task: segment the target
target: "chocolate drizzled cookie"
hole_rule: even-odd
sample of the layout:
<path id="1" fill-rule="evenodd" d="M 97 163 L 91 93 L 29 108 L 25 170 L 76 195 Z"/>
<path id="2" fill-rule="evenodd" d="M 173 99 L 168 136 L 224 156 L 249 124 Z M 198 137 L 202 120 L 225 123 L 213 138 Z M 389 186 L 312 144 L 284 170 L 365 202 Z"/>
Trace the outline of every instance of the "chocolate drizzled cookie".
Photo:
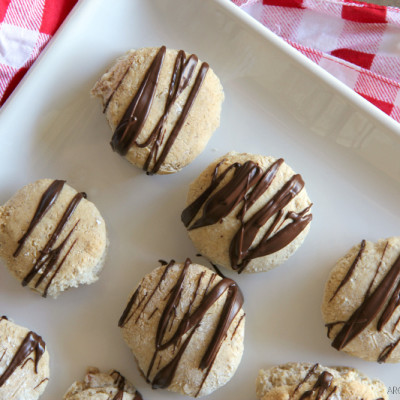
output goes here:
<path id="1" fill-rule="evenodd" d="M 37 334 L 8 320 L 4 315 L 0 319 L 0 399 L 17 400 L 23 399 L 30 400 L 35 400 L 39 398 L 46 388 L 49 378 L 49 357 L 45 343 L 41 337 Z"/>
<path id="2" fill-rule="evenodd" d="M 12 274 L 24 285 L 45 296 L 49 295 L 55 297 L 68 288 L 91 283 L 97 280 L 105 259 L 107 244 L 106 230 L 104 221 L 94 204 L 86 200 L 86 193 L 79 193 L 61 180 L 42 179 L 24 187 L 13 196 L 0 210 L 0 256 L 5 262 Z"/>
<path id="3" fill-rule="evenodd" d="M 280 400 L 284 399 L 293 400 L 332 400 L 336 399 L 347 400 L 388 400 L 387 391 L 385 385 L 378 380 L 372 380 L 355 369 L 344 367 L 324 367 L 319 364 L 301 363 L 288 363 L 283 365 L 278 366 L 265 370 L 260 370 L 257 380 L 256 392 L 258 400 Z"/>
<path id="4" fill-rule="evenodd" d="M 311 203 L 304 188 L 303 178 L 292 171 L 282 159 L 249 154 L 240 154 L 232 152 L 213 162 L 190 186 L 186 208 L 182 213 L 181 219 L 188 230 L 189 235 L 197 249 L 214 264 L 230 268 L 238 272 L 257 272 L 269 270 L 285 261 L 302 243 L 309 229 L 309 225 L 312 219 Z"/>
<path id="5" fill-rule="evenodd" d="M 374 243 L 363 240 L 360 244 L 355 246 L 342 258 L 338 262 L 331 272 L 326 285 L 322 308 L 323 316 L 326 324 L 328 337 L 332 340 L 332 346 L 338 350 L 342 350 L 350 354 L 367 360 L 381 362 L 400 362 L 400 237 L 391 237 Z"/>
<path id="6" fill-rule="evenodd" d="M 120 326 L 125 340 L 133 352 L 140 368 L 147 381 L 155 388 L 164 388 L 194 397 L 206 395 L 223 385 L 232 377 L 240 361 L 243 350 L 243 341 L 245 317 L 242 309 L 243 299 L 240 289 L 232 279 L 222 278 L 205 267 L 192 263 L 188 258 L 184 264 L 178 264 L 173 261 L 158 268 L 144 277 L 132 295 L 119 321 Z"/>
<path id="7" fill-rule="evenodd" d="M 142 168 L 149 174 L 166 174 L 176 172 L 192 161 L 204 148 L 215 129 L 219 126 L 221 107 L 224 97 L 222 87 L 218 79 L 207 63 L 201 62 L 195 54 L 188 54 L 181 50 L 170 50 L 163 46 L 159 48 L 147 48 L 130 51 L 122 57 L 101 77 L 92 90 L 92 95 L 102 98 L 103 110 L 113 131 L 111 146 L 114 151 L 127 158 L 131 163 Z"/>

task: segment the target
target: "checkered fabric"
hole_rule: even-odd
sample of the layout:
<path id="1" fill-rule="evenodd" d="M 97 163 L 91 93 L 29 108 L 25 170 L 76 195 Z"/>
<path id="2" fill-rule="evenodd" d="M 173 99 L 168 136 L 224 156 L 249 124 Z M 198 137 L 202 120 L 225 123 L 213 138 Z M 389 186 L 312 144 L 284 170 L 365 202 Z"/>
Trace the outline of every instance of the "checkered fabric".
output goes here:
<path id="1" fill-rule="evenodd" d="M 347 0 L 231 0 L 236 4 L 258 20 L 298 50 L 400 123 L 400 9 L 380 6 Z M 0 105 L 2 105 L 51 38 L 78 0 L 0 0 Z"/>
<path id="2" fill-rule="evenodd" d="M 398 122 L 400 122 L 400 9 L 346 0 L 231 0 L 237 5 L 314 62 L 330 73 Z"/>
<path id="3" fill-rule="evenodd" d="M 0 104 L 1 106 L 11 93 L 46 45 L 75 4 L 78 0 L 0 0 Z"/>

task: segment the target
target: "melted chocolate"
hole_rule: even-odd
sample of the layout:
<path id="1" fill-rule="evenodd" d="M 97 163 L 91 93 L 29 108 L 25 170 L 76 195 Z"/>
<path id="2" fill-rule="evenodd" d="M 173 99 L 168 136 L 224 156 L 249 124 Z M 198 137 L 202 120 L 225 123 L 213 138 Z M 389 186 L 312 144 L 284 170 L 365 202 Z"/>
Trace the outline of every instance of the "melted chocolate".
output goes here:
<path id="1" fill-rule="evenodd" d="M 42 356 L 45 351 L 45 344 L 41 337 L 33 332 L 29 332 L 23 341 L 10 363 L 6 369 L 0 377 L 0 388 L 13 373 L 24 361 L 33 351 L 35 354 L 35 362 L 34 360 L 35 370 L 36 375 L 38 373 L 37 368 L 39 362 Z"/>
<path id="2" fill-rule="evenodd" d="M 190 93 L 185 103 L 181 114 L 173 129 L 169 135 L 161 154 L 155 163 L 153 168 L 149 173 L 154 173 L 158 172 L 162 164 L 165 160 L 176 139 L 186 120 L 192 106 L 195 100 L 205 78 L 209 67 L 208 63 L 202 63 L 201 66 Z"/>
<path id="3" fill-rule="evenodd" d="M 312 389 L 304 392 L 300 395 L 299 400 L 305 400 L 311 398 L 315 394 L 314 400 L 321 400 L 331 386 L 332 385 L 333 375 L 326 371 L 319 374 L 315 383 Z M 298 384 L 292 393 L 289 397 L 289 400 L 293 399 L 294 396 L 299 390 L 311 377 L 315 372 L 319 364 L 314 364 L 309 370 L 306 375 L 304 379 Z M 336 392 L 337 388 L 336 385 L 327 395 L 324 400 L 328 400 Z"/>
<path id="4" fill-rule="evenodd" d="M 49 380 L 48 378 L 44 378 L 39 384 L 34 387 L 34 390 L 38 388 L 40 386 L 45 382 Z"/>
<path id="5" fill-rule="evenodd" d="M 394 350 L 400 342 L 400 338 L 394 342 L 387 345 L 379 355 L 377 361 L 380 363 L 384 363 Z"/>
<path id="6" fill-rule="evenodd" d="M 66 224 L 81 200 L 85 197 L 85 193 L 77 193 L 69 204 L 57 226 L 40 254 L 34 265 L 22 281 L 22 285 L 24 286 L 28 285 L 35 276 L 40 273 L 40 276 L 35 285 L 36 289 L 49 274 L 57 263 L 59 257 L 69 238 L 79 222 L 79 219 L 68 233 L 66 237 L 58 247 L 54 248 L 53 247 L 63 230 Z M 65 256 L 64 258 L 59 266 L 55 271 L 50 279 L 50 284 L 59 270 L 59 269 L 65 260 Z M 49 285 L 48 283 L 43 295 L 45 298 Z M 75 241 L 66 253 L 69 253 L 75 243 Z"/>
<path id="7" fill-rule="evenodd" d="M 147 139 L 141 144 L 136 141 L 135 144 L 139 147 L 144 147 L 151 146 L 149 154 L 145 162 L 143 169 L 152 173 L 157 171 L 150 171 L 149 167 L 152 161 L 157 162 L 157 157 L 159 149 L 162 143 L 165 129 L 164 126 L 172 106 L 181 93 L 188 85 L 198 62 L 197 56 L 192 55 L 186 60 L 185 52 L 181 50 L 178 53 L 175 64 L 170 84 L 168 96 L 163 113 L 155 127 Z"/>
<path id="8" fill-rule="evenodd" d="M 123 376 L 117 371 L 115 369 L 111 375 L 116 374 L 117 376 L 114 382 L 115 385 L 116 383 L 118 390 L 118 391 L 114 397 L 113 396 L 113 400 L 121 400 L 123 399 L 125 384 L 126 380 L 124 376 Z"/>
<path id="9" fill-rule="evenodd" d="M 18 256 L 26 240 L 43 217 L 55 202 L 63 187 L 66 181 L 60 180 L 56 180 L 51 183 L 47 189 L 43 194 L 28 228 L 24 235 L 18 240 L 18 246 L 13 255 L 14 257 Z"/>
<path id="10" fill-rule="evenodd" d="M 217 177 L 218 170 L 222 161 L 217 165 L 213 173 L 211 182 L 204 192 L 182 212 L 181 219 L 186 227 L 191 230 L 215 224 L 231 213 L 242 201 L 243 205 L 236 216 L 242 223 L 231 242 L 229 251 L 231 267 L 241 273 L 252 259 L 275 253 L 286 246 L 300 234 L 310 222 L 313 214 L 308 214 L 311 205 L 299 213 L 289 212 L 284 216 L 283 208 L 303 189 L 304 183 L 300 175 L 294 175 L 273 197 L 269 202 L 244 223 L 244 218 L 246 213 L 262 194 L 267 190 L 274 179 L 278 170 L 283 163 L 283 159 L 277 159 L 263 174 L 260 167 L 252 161 L 248 161 L 242 165 L 238 163 L 232 164 Z M 251 247 L 260 228 L 276 214 L 276 218 L 257 246 Z M 231 169 L 234 169 L 233 176 L 224 186 L 213 194 L 224 178 Z M 281 221 L 280 227 L 288 219 L 292 221 L 274 234 L 272 234 Z M 203 205 L 202 215 L 190 226 Z"/>
<path id="11" fill-rule="evenodd" d="M 111 143 L 113 150 L 124 156 L 134 144 L 139 147 L 150 147 L 150 152 L 142 168 L 150 174 L 158 172 L 185 122 L 204 80 L 209 67 L 207 63 L 202 63 L 192 88 L 176 123 L 167 139 L 161 154 L 158 154 L 163 142 L 165 131 L 164 126 L 172 106 L 180 95 L 188 87 L 198 63 L 198 56 L 192 55 L 187 59 L 184 51 L 180 50 L 177 55 L 171 79 L 167 98 L 163 113 L 149 136 L 141 144 L 137 141 L 151 108 L 166 52 L 166 47 L 162 46 L 153 60 L 137 92 L 117 127 L 113 135 Z M 113 95 L 106 102 L 106 108 Z M 150 166 L 152 162 L 154 164 L 152 168 Z"/>
<path id="12" fill-rule="evenodd" d="M 316 382 L 311 390 L 305 392 L 300 396 L 299 400 L 304 400 L 310 398 L 315 393 L 316 393 L 315 400 L 321 400 L 324 394 L 330 387 L 332 382 L 333 376 L 329 372 L 325 371 L 323 371 L 318 377 Z M 330 392 L 329 396 L 332 394 Z"/>
<path id="13" fill-rule="evenodd" d="M 386 242 L 384 249 L 382 253 L 380 261 L 376 269 L 373 279 L 372 279 L 368 288 L 365 294 L 364 298 L 367 298 L 370 294 L 372 288 L 376 278 L 380 270 L 381 265 L 386 252 L 386 250 L 388 246 L 388 242 Z"/>
<path id="14" fill-rule="evenodd" d="M 226 168 L 218 177 L 217 175 L 219 167 L 222 162 L 220 162 L 216 167 L 214 171 L 210 185 L 206 189 L 199 197 L 186 208 L 183 211 L 181 215 L 181 219 L 185 226 L 185 227 L 189 227 L 190 224 L 195 217 L 202 206 L 207 200 L 222 181 L 231 169 L 236 169 L 242 166 L 238 163 L 233 164 Z M 190 227 L 189 229 L 195 229 Z"/>
<path id="15" fill-rule="evenodd" d="M 133 142 L 137 139 L 149 112 L 155 93 L 163 61 L 166 51 L 166 47 L 162 45 L 151 64 L 137 92 L 122 118 L 113 135 L 111 143 L 112 149 L 122 155 L 126 155 Z"/>
<path id="16" fill-rule="evenodd" d="M 124 395 L 125 385 L 126 381 L 125 377 L 115 370 L 113 370 L 111 374 L 111 376 L 116 375 L 114 382 L 117 386 L 118 391 L 112 400 L 122 400 Z M 143 400 L 141 395 L 136 389 L 133 400 Z"/>
<path id="17" fill-rule="evenodd" d="M 363 252 L 365 248 L 366 242 L 367 241 L 363 240 L 362 241 L 360 245 L 360 249 L 356 257 L 353 262 L 342 281 L 341 281 L 339 285 L 330 299 L 329 302 L 332 301 L 339 291 L 348 281 L 351 277 L 356 267 L 362 256 Z"/>
<path id="18" fill-rule="evenodd" d="M 192 336 L 200 324 L 208 309 L 227 291 L 225 303 L 216 329 L 199 365 L 200 369 L 207 370 L 203 379 L 203 383 L 210 370 L 230 326 L 243 305 L 243 297 L 236 283 L 230 279 L 226 278 L 221 279 L 212 289 L 208 291 L 210 285 L 217 275 L 213 274 L 207 286 L 201 302 L 193 312 L 192 306 L 198 294 L 201 281 L 204 276 L 204 272 L 199 275 L 196 288 L 190 302 L 187 310 L 170 338 L 165 340 L 166 333 L 171 330 L 173 323 L 176 319 L 176 309 L 180 304 L 185 278 L 191 261 L 187 258 L 176 283 L 169 294 L 167 303 L 163 311 L 157 327 L 155 346 L 156 347 L 145 378 L 150 382 L 150 376 L 159 352 L 168 348 L 179 348 L 172 360 L 157 372 L 151 382 L 153 388 L 166 388 L 171 384 L 177 367 L 183 354 L 190 341 Z M 133 300 L 131 299 L 120 320 L 120 326 L 124 326 L 131 311 L 138 296 Z M 169 270 L 176 262 L 171 261 L 166 267 L 150 298 L 159 287 Z M 140 317 L 148 303 L 139 312 Z M 182 340 L 186 333 L 186 339 Z"/>
<path id="19" fill-rule="evenodd" d="M 399 256 L 373 293 L 369 295 L 355 311 L 336 336 L 332 343 L 333 348 L 340 350 L 344 347 L 369 325 L 383 307 L 384 309 L 380 319 L 379 328 L 381 328 L 390 318 L 394 311 L 393 304 L 397 302 L 396 295 L 398 295 L 398 289 L 400 274 L 400 256 Z M 385 305 L 389 298 L 389 302 L 385 308 Z"/>
<path id="20" fill-rule="evenodd" d="M 119 320 L 118 325 L 119 327 L 123 327 L 129 319 L 129 317 L 128 319 L 131 310 L 139 294 L 141 286 L 140 287 L 140 284 L 131 297 L 124 311 Z"/>
<path id="21" fill-rule="evenodd" d="M 304 378 L 295 388 L 291 395 L 290 394 L 289 400 L 291 400 L 293 397 L 298 391 L 304 383 L 308 381 L 308 380 L 315 371 L 316 369 L 319 365 L 318 362 L 311 367 Z"/>

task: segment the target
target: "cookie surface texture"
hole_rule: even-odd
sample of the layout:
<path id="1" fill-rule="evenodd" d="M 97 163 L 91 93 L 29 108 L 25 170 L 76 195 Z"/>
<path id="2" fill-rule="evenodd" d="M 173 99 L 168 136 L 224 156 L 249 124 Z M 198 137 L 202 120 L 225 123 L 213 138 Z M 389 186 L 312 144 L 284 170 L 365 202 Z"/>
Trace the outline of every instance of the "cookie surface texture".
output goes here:
<path id="1" fill-rule="evenodd" d="M 118 371 L 112 370 L 107 373 L 102 372 L 98 369 L 93 367 L 89 367 L 83 381 L 78 381 L 73 383 L 64 396 L 62 400 L 108 400 L 112 399 L 123 400 L 142 400 L 142 396 L 131 383 L 126 380 Z"/>
<path id="2" fill-rule="evenodd" d="M 326 284 L 322 307 L 322 313 L 333 347 L 365 360 L 391 363 L 400 362 L 400 309 L 399 305 L 400 283 L 400 237 L 392 237 L 380 240 L 376 243 L 363 240 L 360 244 L 353 247 L 344 257 L 339 260 L 331 272 Z"/>
<path id="3" fill-rule="evenodd" d="M 318 399 L 324 400 L 329 399 L 354 400 L 387 400 L 388 398 L 386 387 L 380 380 L 372 380 L 355 369 L 344 367 L 324 367 L 318 364 L 304 363 L 289 363 L 278 366 L 265 370 L 260 370 L 256 384 L 257 399 L 262 400 L 281 400 Z"/>
<path id="4" fill-rule="evenodd" d="M 224 97 L 223 90 L 219 80 L 207 63 L 200 61 L 197 56 L 188 54 L 182 51 L 163 48 L 146 48 L 130 51 L 120 58 L 115 63 L 99 80 L 92 89 L 91 94 L 102 99 L 103 109 L 113 133 L 111 144 L 113 150 L 125 157 L 133 164 L 143 169 L 149 173 L 168 174 L 176 172 L 188 164 L 202 152 L 212 134 L 220 124 L 221 107 Z"/>
<path id="5" fill-rule="evenodd" d="M 11 272 L 21 283 L 44 296 L 56 297 L 64 290 L 84 284 L 89 284 L 96 281 L 104 262 L 107 245 L 106 229 L 104 221 L 94 204 L 87 200 L 85 193 L 79 193 L 74 189 L 61 180 L 42 179 L 24 187 L 15 194 L 0 210 L 0 255 Z"/>
<path id="6" fill-rule="evenodd" d="M 46 388 L 49 378 L 49 355 L 46 348 L 46 344 L 40 336 L 33 332 L 10 321 L 4 316 L 0 318 L 0 399 L 14 400 L 35 400 L 39 398 Z"/>
<path id="7" fill-rule="evenodd" d="M 230 152 L 208 166 L 190 186 L 187 198 L 187 206 L 181 217 L 191 239 L 198 251 L 214 264 L 232 269 L 238 272 L 263 272 L 279 265 L 289 258 L 302 243 L 308 232 L 312 216 L 310 212 L 311 204 L 305 189 L 302 177 L 294 172 L 282 159 L 251 154 Z"/>
<path id="8" fill-rule="evenodd" d="M 243 350 L 245 315 L 242 308 L 243 298 L 239 288 L 233 280 L 220 277 L 204 266 L 192 263 L 188 258 L 184 264 L 178 264 L 173 261 L 156 269 L 144 277 L 131 297 L 119 322 L 124 339 L 131 349 L 144 376 L 154 389 L 163 388 L 193 397 L 199 397 L 209 394 L 229 381 L 235 372 L 240 362 Z"/>

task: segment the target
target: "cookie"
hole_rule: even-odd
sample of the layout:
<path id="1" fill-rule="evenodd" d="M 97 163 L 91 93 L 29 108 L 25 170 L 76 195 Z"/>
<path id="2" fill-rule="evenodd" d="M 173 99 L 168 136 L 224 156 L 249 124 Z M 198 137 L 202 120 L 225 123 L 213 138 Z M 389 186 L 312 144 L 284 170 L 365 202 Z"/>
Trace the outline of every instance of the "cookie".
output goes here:
<path id="1" fill-rule="evenodd" d="M 132 351 L 143 375 L 153 388 L 163 388 L 193 397 L 199 397 L 209 394 L 229 381 L 235 372 L 240 362 L 243 350 L 245 315 L 242 309 L 243 299 L 240 289 L 233 280 L 220 277 L 204 266 L 192 263 L 188 258 L 184 264 L 178 264 L 173 261 L 156 269 L 144 277 L 130 298 L 128 304 L 119 321 L 124 339 Z"/>
<path id="2" fill-rule="evenodd" d="M 387 362 L 394 363 L 400 361 L 400 310 L 399 306 L 400 284 L 400 237 L 391 237 L 374 243 L 364 240 L 359 244 L 353 247 L 344 257 L 339 260 L 331 272 L 326 284 L 322 307 L 322 314 L 327 327 L 327 332 L 334 348 L 369 361 Z"/>
<path id="3" fill-rule="evenodd" d="M 49 378 L 49 355 L 45 343 L 41 337 L 35 333 L 8 320 L 6 316 L 0 317 L 0 399 L 15 400 L 36 400 L 41 396 L 47 385 Z"/>
<path id="4" fill-rule="evenodd" d="M 309 225 L 312 218 L 310 211 L 312 205 L 307 195 L 302 177 L 294 172 L 282 159 L 251 154 L 231 152 L 211 163 L 190 186 L 187 198 L 187 206 L 180 217 L 187 228 L 190 237 L 198 251 L 214 264 L 232 269 L 238 272 L 259 272 L 266 271 L 282 263 L 290 257 L 302 243 L 309 230 Z"/>
<path id="5" fill-rule="evenodd" d="M 24 285 L 45 296 L 57 297 L 59 293 L 69 288 L 84 284 L 89 284 L 96 281 L 104 262 L 107 244 L 106 230 L 104 221 L 94 204 L 88 201 L 85 193 L 79 193 L 62 180 L 41 179 L 24 187 L 15 194 L 0 210 L 0 256 L 14 276 Z"/>
<path id="6" fill-rule="evenodd" d="M 91 367 L 87 369 L 87 373 L 83 381 L 78 381 L 73 383 L 63 398 L 63 400 L 88 400 L 92 399 L 97 400 L 142 400 L 142 396 L 131 383 L 126 380 L 117 370 L 112 370 L 107 373 L 101 373 L 98 368 Z"/>
<path id="7" fill-rule="evenodd" d="M 330 399 L 353 400 L 387 400 L 388 398 L 386 387 L 380 380 L 372 380 L 355 369 L 344 367 L 324 367 L 318 364 L 300 363 L 288 363 L 265 370 L 260 370 L 258 376 L 256 386 L 257 398 L 260 400 L 284 400 L 317 399 L 326 400 Z"/>
<path id="8" fill-rule="evenodd" d="M 100 78 L 91 91 L 92 95 L 102 99 L 103 109 L 113 133 L 111 143 L 112 149 L 124 157 L 133 164 L 145 170 L 149 174 L 170 174 L 178 171 L 189 163 L 202 152 L 212 134 L 219 127 L 221 107 L 224 97 L 223 90 L 219 80 L 207 63 L 200 61 L 196 55 L 190 55 L 181 51 L 162 48 L 146 48 L 130 51 L 116 61 L 114 65 Z"/>

